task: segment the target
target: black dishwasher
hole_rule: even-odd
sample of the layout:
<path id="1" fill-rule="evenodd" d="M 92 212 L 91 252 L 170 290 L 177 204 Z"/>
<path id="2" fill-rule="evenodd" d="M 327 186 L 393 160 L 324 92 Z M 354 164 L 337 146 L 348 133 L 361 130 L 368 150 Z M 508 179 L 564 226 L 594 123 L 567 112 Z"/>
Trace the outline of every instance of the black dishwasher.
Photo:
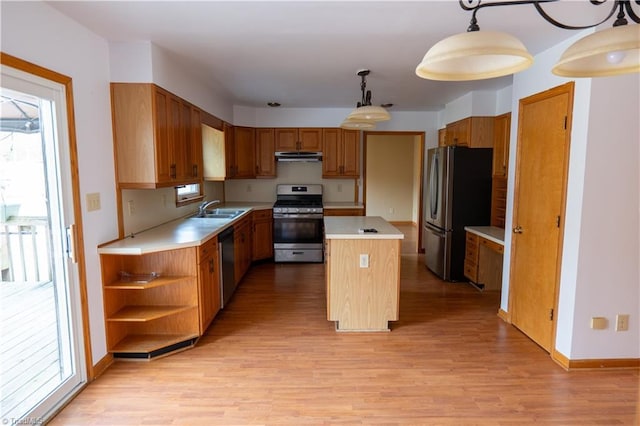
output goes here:
<path id="1" fill-rule="evenodd" d="M 224 308 L 229 302 L 236 288 L 236 285 L 234 275 L 234 231 L 233 227 L 224 230 L 218 235 L 219 253 L 220 253 L 219 260 L 220 264 L 219 268 L 220 274 L 220 286 L 221 308 Z"/>

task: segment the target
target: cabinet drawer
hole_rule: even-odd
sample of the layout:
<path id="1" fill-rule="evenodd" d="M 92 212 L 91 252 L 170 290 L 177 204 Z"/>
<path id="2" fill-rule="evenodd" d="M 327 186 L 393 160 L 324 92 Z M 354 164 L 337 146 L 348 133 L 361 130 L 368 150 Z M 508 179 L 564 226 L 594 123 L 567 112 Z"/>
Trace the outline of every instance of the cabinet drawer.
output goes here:
<path id="1" fill-rule="evenodd" d="M 504 252 L 504 246 L 493 241 L 483 238 L 480 239 L 480 244 L 498 253 L 503 254 Z"/>
<path id="2" fill-rule="evenodd" d="M 465 260 L 468 259 L 472 261 L 477 262 L 478 256 L 478 250 L 476 246 L 467 244 L 465 252 Z"/>
<path id="3" fill-rule="evenodd" d="M 467 244 L 472 244 L 477 246 L 478 242 L 478 235 L 467 231 L 466 236 L 466 240 Z"/>
<path id="4" fill-rule="evenodd" d="M 255 221 L 264 220 L 268 220 L 272 219 L 272 210 L 270 209 L 266 209 L 262 210 L 254 210 L 253 213 L 253 220 Z"/>
<path id="5" fill-rule="evenodd" d="M 216 252 L 217 248 L 218 240 L 216 236 L 198 247 L 198 262 L 199 262 Z"/>
<path id="6" fill-rule="evenodd" d="M 477 275 L 478 270 L 477 266 L 474 262 L 470 262 L 466 260 L 465 259 L 464 266 L 464 275 L 472 281 L 477 282 Z"/>

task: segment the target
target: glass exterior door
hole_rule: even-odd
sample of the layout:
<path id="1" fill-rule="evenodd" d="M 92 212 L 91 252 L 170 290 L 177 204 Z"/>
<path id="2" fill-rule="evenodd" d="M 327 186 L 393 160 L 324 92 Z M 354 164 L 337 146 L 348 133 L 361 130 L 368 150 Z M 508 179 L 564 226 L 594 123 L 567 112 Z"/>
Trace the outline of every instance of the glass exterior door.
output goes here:
<path id="1" fill-rule="evenodd" d="M 0 337 L 2 343 L 0 353 L 0 418 L 3 424 L 41 424 L 86 381 L 78 272 L 74 259 L 74 220 L 64 86 L 8 67 L 2 66 L 0 136 Z"/>

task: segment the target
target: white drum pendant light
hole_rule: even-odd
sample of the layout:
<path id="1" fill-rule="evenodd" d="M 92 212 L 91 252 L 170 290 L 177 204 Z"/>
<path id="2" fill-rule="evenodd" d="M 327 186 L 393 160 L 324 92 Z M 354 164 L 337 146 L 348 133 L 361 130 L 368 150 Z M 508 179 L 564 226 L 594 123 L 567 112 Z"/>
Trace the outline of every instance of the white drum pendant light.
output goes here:
<path id="1" fill-rule="evenodd" d="M 416 69 L 416 73 L 419 77 L 435 80 L 458 81 L 487 79 L 511 74 L 524 70 L 533 63 L 533 59 L 525 47 L 517 38 L 505 33 L 480 31 L 476 17 L 477 12 L 483 8 L 528 5 L 532 5 L 540 16 L 556 27 L 569 30 L 578 30 L 592 28 L 602 24 L 615 15 L 616 19 L 612 28 L 594 33 L 576 42 L 565 51 L 557 65 L 552 70 L 554 74 L 567 77 L 597 77 L 640 72 L 640 25 L 628 25 L 627 17 L 636 24 L 640 24 L 640 15 L 632 8 L 640 4 L 640 0 L 596 0 L 575 2 L 576 8 L 613 4 L 605 19 L 586 25 L 576 26 L 564 24 L 550 16 L 543 6 L 559 0 L 505 0 L 495 1 L 473 0 L 458 0 L 460 7 L 466 11 L 473 11 L 467 33 L 455 35 L 442 40 L 429 49 Z"/>
<path id="2" fill-rule="evenodd" d="M 577 41 L 566 50 L 552 70 L 554 74 L 567 77 L 592 77 L 611 76 L 636 72 L 640 72 L 640 25 L 622 25 L 593 33 Z"/>
<path id="3" fill-rule="evenodd" d="M 350 128 L 369 129 L 374 127 L 376 122 L 389 120 L 391 117 L 387 110 L 380 106 L 375 106 L 371 104 L 371 91 L 366 89 L 366 76 L 370 74 L 370 70 L 364 69 L 357 72 L 357 75 L 361 77 L 361 87 L 362 97 L 361 101 L 357 103 L 357 107 L 349 114 L 341 126 L 344 128 Z M 345 125 L 351 126 L 353 127 L 345 127 Z M 367 127 L 372 124 L 374 126 Z"/>
<path id="4" fill-rule="evenodd" d="M 522 43 L 515 37 L 503 32 L 487 31 L 472 31 L 464 33 L 457 34 L 442 40 L 434 45 L 426 54 L 416 69 L 416 74 L 422 78 L 434 80 L 453 81 L 476 80 L 498 77 L 515 73 L 528 68 L 533 62 L 533 58 Z"/>
<path id="5" fill-rule="evenodd" d="M 347 118 L 347 119 L 343 121 L 340 127 L 344 129 L 365 130 L 370 130 L 375 128 L 375 122 L 371 120 L 367 120 L 351 119 Z"/>

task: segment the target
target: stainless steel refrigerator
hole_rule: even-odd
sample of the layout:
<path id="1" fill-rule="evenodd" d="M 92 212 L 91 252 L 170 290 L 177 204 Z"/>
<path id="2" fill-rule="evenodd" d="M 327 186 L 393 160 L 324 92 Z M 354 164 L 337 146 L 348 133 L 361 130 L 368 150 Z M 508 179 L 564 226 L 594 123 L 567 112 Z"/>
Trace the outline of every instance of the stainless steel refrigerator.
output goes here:
<path id="1" fill-rule="evenodd" d="M 450 281 L 464 281 L 465 226 L 490 225 L 492 148 L 471 148 L 447 146 L 429 149 L 427 155 L 427 191 L 424 227 L 425 263 L 427 267 L 442 279 Z"/>

